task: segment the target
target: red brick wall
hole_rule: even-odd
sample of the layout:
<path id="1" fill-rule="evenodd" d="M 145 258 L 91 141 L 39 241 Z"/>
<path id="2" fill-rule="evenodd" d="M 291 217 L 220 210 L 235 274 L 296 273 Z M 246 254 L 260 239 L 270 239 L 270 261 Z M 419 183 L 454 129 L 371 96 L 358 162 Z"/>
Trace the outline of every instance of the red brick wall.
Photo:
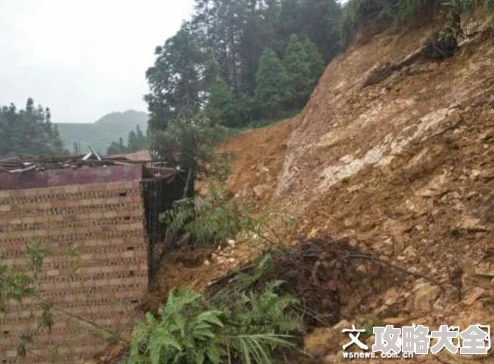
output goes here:
<path id="1" fill-rule="evenodd" d="M 72 363 L 87 357 L 104 348 L 106 343 L 84 321 L 91 321 L 111 331 L 127 332 L 131 329 L 135 305 L 147 288 L 147 255 L 144 224 L 144 214 L 139 181 L 111 183 L 0 191 L 0 262 L 20 270 L 25 266 L 25 244 L 37 238 L 52 251 L 44 261 L 42 273 L 37 281 L 38 292 L 44 299 L 52 301 L 55 307 L 82 318 L 77 320 L 55 310 L 55 324 L 50 335 L 45 329 L 36 336 L 25 361 L 16 361 L 16 363 L 48 363 L 50 346 L 56 346 L 60 363 Z M 13 302 L 8 305 L 6 314 L 0 314 L 0 364 L 14 363 L 19 336 L 28 331 L 35 331 L 41 311 L 38 305 L 28 299 L 21 305 Z M 69 250 L 77 244 L 80 248 L 80 257 L 70 257 Z"/>

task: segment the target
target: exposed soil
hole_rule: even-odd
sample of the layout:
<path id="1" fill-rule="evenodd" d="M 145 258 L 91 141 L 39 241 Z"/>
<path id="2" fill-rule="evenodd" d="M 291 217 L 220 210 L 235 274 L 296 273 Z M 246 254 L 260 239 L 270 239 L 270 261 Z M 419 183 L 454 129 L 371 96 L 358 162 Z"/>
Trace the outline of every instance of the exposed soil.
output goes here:
<path id="1" fill-rule="evenodd" d="M 183 288 L 187 286 L 192 286 L 197 290 L 203 290 L 209 281 L 215 277 L 223 274 L 223 270 L 217 265 L 205 265 L 204 262 L 209 259 L 214 251 L 214 248 L 185 248 L 180 250 L 171 251 L 165 255 L 160 268 L 158 290 L 147 294 L 142 301 L 141 306 L 141 310 L 155 312 L 165 301 L 170 290 Z"/>
<path id="2" fill-rule="evenodd" d="M 278 183 L 278 179 L 283 167 L 285 153 L 290 136 L 297 118 L 293 118 L 264 128 L 256 129 L 242 133 L 222 143 L 218 148 L 218 152 L 233 152 L 236 156 L 232 164 L 232 173 L 227 182 L 227 186 L 241 201 L 246 202 L 255 210 L 259 210 L 270 204 Z"/>

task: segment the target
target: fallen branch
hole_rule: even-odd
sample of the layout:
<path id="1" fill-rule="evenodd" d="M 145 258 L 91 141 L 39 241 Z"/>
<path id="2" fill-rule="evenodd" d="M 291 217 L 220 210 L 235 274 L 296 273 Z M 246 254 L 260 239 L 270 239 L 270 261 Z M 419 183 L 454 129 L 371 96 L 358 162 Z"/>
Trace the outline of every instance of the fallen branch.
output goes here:
<path id="1" fill-rule="evenodd" d="M 225 275 L 215 279 L 208 283 L 208 287 L 212 287 L 219 284 L 224 283 L 230 279 L 234 277 L 240 273 L 245 273 L 253 269 L 254 265 L 250 264 L 240 267 L 240 268 Z"/>

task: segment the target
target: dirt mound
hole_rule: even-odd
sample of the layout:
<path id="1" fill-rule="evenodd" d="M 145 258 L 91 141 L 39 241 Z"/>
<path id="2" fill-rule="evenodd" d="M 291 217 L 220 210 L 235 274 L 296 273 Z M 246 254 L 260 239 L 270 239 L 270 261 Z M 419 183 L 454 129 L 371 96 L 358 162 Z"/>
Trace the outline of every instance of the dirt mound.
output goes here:
<path id="1" fill-rule="evenodd" d="M 228 188 L 241 200 L 250 204 L 256 210 L 268 205 L 271 201 L 278 184 L 278 177 L 282 170 L 287 145 L 296 117 L 264 128 L 256 129 L 242 133 L 222 143 L 218 148 L 219 152 L 233 152 L 236 156 L 232 164 L 232 173 L 227 182 Z"/>

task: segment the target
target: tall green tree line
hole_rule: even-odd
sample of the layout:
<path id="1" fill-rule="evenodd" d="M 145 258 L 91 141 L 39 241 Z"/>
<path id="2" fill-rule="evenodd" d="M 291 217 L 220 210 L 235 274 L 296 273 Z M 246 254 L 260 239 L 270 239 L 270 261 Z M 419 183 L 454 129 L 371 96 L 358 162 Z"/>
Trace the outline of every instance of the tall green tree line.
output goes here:
<path id="1" fill-rule="evenodd" d="M 151 116 L 149 125 L 152 131 L 165 129 L 169 120 L 198 114 L 207 109 L 207 117 L 217 118 L 220 123 L 229 126 L 241 126 L 253 120 L 275 116 L 284 112 L 302 107 L 324 67 L 325 63 L 339 52 L 340 47 L 338 31 L 341 9 L 336 0 L 197 0 L 194 14 L 190 22 L 184 23 L 180 30 L 162 46 L 156 48 L 156 62 L 146 73 L 151 92 L 145 96 Z M 269 49 L 283 60 L 282 64 L 287 74 L 286 93 L 278 109 L 267 112 L 256 96 L 265 93 L 259 81 L 261 55 Z M 273 88 L 272 84 L 264 86 Z M 299 65 L 304 71 L 300 72 Z"/>
<path id="2" fill-rule="evenodd" d="M 49 108 L 44 108 L 40 105 L 36 107 L 32 98 L 28 98 L 25 109 L 18 109 L 13 103 L 9 106 L 5 106 L 0 109 L 0 156 L 4 157 L 15 156 L 22 154 L 38 155 L 43 154 L 63 154 L 67 153 L 60 138 L 57 127 L 51 121 L 51 113 Z"/>

